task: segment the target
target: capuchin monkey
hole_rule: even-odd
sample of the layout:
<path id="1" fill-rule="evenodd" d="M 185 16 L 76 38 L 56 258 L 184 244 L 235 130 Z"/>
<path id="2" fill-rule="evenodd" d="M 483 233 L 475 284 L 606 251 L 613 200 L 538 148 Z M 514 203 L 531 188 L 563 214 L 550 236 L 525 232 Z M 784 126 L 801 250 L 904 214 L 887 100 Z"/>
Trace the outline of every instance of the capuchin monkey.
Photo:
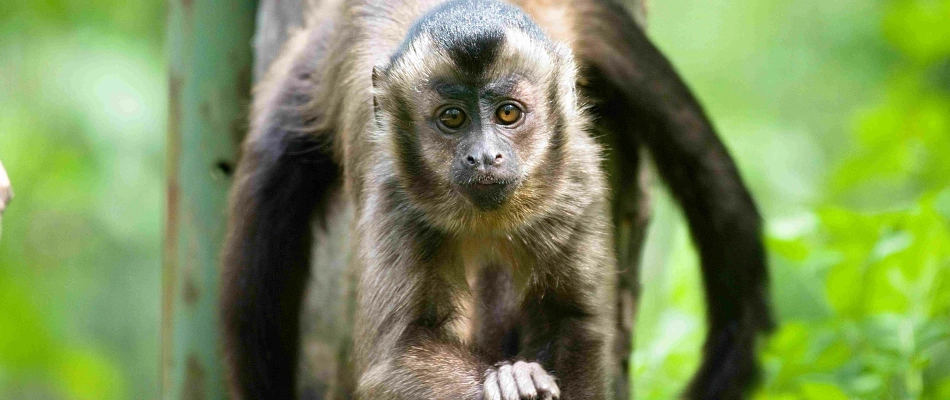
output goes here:
<path id="1" fill-rule="evenodd" d="M 233 399 L 345 398 L 372 399 L 625 399 L 626 366 L 617 363 L 618 333 L 617 289 L 620 284 L 607 158 L 636 166 L 640 147 L 648 148 L 660 173 L 684 209 L 701 256 L 710 327 L 701 368 L 686 393 L 687 398 L 742 398 L 759 373 L 754 353 L 756 336 L 771 327 L 759 215 L 731 160 L 694 97 L 622 6 L 606 0 L 526 0 L 507 3 L 491 0 L 334 0 L 306 7 L 305 25 L 292 33 L 255 91 L 250 128 L 235 175 L 224 256 L 221 310 L 229 384 Z M 346 317 L 321 325 L 335 341 L 322 350 L 340 363 L 315 386 L 300 382 L 301 315 L 310 278 Z M 601 140 L 596 132 L 609 132 L 611 141 Z M 352 294 L 345 289 L 348 281 L 356 282 Z M 310 318 L 331 318 L 317 310 Z"/>

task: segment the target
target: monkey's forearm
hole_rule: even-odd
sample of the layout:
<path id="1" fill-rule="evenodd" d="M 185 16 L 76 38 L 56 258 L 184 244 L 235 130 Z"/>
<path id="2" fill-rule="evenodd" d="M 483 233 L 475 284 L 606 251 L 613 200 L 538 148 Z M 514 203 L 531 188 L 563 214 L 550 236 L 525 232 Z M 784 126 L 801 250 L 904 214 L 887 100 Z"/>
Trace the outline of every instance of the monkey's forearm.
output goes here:
<path id="1" fill-rule="evenodd" d="M 425 246 L 441 242 L 440 234 L 429 230 L 408 212 L 396 212 L 399 207 L 379 212 L 362 233 L 363 257 L 368 264 L 362 275 L 358 292 L 358 311 L 355 342 L 358 346 L 355 358 L 359 372 L 357 394 L 359 399 L 480 399 L 482 376 L 488 365 L 469 348 L 456 340 L 444 327 L 454 314 L 452 301 L 456 288 L 443 280 L 439 274 L 433 272 L 439 268 L 441 253 L 436 250 L 426 250 Z"/>
<path id="2" fill-rule="evenodd" d="M 469 349 L 460 344 L 437 339 L 428 334 L 413 334 L 413 340 L 400 344 L 399 349 L 393 349 L 392 354 L 388 359 L 378 362 L 361 376 L 357 398 L 362 399 L 400 400 L 407 399 L 441 399 L 482 400 L 482 383 L 487 364 L 474 355 Z"/>

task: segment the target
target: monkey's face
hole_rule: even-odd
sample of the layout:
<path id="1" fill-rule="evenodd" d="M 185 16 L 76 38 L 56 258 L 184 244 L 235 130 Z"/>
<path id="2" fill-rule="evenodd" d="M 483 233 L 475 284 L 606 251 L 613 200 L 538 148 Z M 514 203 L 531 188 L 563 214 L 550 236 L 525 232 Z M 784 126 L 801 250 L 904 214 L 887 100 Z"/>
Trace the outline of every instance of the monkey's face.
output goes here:
<path id="1" fill-rule="evenodd" d="M 527 148 L 537 134 L 532 105 L 534 98 L 524 86 L 530 86 L 517 77 L 488 83 L 460 82 L 439 79 L 430 83 L 428 90 L 423 91 L 422 114 L 423 123 L 418 132 L 421 136 L 425 163 L 440 170 L 442 176 L 454 190 L 464 195 L 470 203 L 479 209 L 487 211 L 497 209 L 506 203 L 519 187 L 524 174 L 521 165 L 521 156 L 531 150 Z"/>
<path id="2" fill-rule="evenodd" d="M 374 73 L 374 81 L 377 119 L 395 156 L 397 176 L 417 204 L 448 225 L 467 225 L 504 220 L 499 224 L 508 226 L 543 208 L 541 203 L 551 200 L 562 165 L 567 119 L 576 112 L 573 89 L 573 64 L 565 65 L 559 57 L 518 32 L 506 32 L 488 52 L 483 41 L 477 50 L 490 55 L 465 59 L 451 48 L 432 40 L 421 40 L 409 46 L 396 62 Z"/>
<path id="3" fill-rule="evenodd" d="M 517 191 L 526 175 L 522 167 L 524 158 L 533 158 L 539 150 L 535 147 L 545 142 L 546 133 L 542 128 L 534 85 L 523 77 L 511 76 L 487 82 L 470 81 L 449 77 L 434 77 L 418 84 L 411 92 L 412 96 L 399 102 L 406 108 L 402 125 L 406 130 L 393 132 L 398 136 L 411 136 L 402 138 L 399 150 L 405 158 L 403 167 L 410 173 L 434 186 L 424 188 L 427 197 L 436 195 L 439 189 L 463 196 L 465 205 L 483 211 L 497 210 L 507 203 Z"/>

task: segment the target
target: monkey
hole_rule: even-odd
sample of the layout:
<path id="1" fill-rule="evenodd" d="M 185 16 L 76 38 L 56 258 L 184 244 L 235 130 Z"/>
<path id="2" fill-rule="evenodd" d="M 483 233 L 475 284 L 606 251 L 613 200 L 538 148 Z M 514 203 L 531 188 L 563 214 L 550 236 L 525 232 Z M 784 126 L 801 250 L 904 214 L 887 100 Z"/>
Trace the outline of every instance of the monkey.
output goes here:
<path id="1" fill-rule="evenodd" d="M 639 164 L 639 148 L 647 148 L 658 172 L 684 210 L 701 259 L 709 328 L 702 365 L 685 393 L 687 398 L 743 398 L 760 374 L 753 350 L 758 336 L 772 328 L 760 215 L 734 164 L 697 100 L 622 5 L 608 0 L 404 0 L 329 0 L 306 7 L 303 26 L 290 34 L 254 92 L 249 132 L 234 176 L 223 259 L 220 313 L 229 386 L 233 398 L 297 398 L 299 389 L 301 311 L 312 266 L 320 255 L 346 264 L 337 274 L 353 274 L 354 293 L 341 295 L 348 316 L 334 345 L 343 357 L 332 398 L 393 399 L 597 399 L 626 397 L 611 351 L 616 345 L 617 258 L 605 159 L 618 158 L 623 166 Z M 327 252 L 324 243 L 332 236 L 346 236 L 344 247 Z M 597 131 L 609 132 L 610 144 L 594 136 Z"/>

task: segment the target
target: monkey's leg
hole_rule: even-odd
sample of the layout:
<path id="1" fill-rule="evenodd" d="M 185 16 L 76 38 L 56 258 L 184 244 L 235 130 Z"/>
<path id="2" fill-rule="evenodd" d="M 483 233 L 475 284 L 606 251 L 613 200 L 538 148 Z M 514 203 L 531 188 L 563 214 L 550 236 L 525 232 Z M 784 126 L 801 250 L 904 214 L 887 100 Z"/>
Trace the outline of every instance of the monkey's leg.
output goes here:
<path id="1" fill-rule="evenodd" d="M 320 33 L 315 30 L 303 31 L 288 44 L 283 57 L 272 66 L 269 77 L 257 88 L 252 113 L 251 126 L 236 173 L 230 200 L 230 217 L 223 258 L 221 308 L 226 361 L 232 397 L 248 399 L 291 399 L 296 397 L 296 371 L 299 346 L 299 313 L 308 275 L 312 233 L 312 215 L 323 215 L 319 209 L 340 173 L 330 156 L 327 131 L 319 129 L 324 119 L 318 110 L 307 107 L 319 87 L 312 74 L 323 54 Z"/>
<path id="2" fill-rule="evenodd" d="M 704 349 L 704 360 L 686 395 L 691 398 L 741 398 L 758 377 L 759 371 L 754 351 L 756 336 L 772 327 L 765 261 L 759 214 L 731 159 L 700 106 L 670 64 L 651 43 L 619 4 L 606 1 L 599 7 L 587 10 L 588 15 L 577 19 L 586 23 L 575 49 L 588 68 L 592 79 L 591 90 L 609 102 L 619 102 L 628 112 L 599 115 L 640 127 L 638 137 L 619 138 L 618 151 L 631 154 L 637 151 L 637 138 L 648 147 L 659 171 L 685 212 L 693 238 L 699 250 L 708 307 L 709 334 Z"/>

